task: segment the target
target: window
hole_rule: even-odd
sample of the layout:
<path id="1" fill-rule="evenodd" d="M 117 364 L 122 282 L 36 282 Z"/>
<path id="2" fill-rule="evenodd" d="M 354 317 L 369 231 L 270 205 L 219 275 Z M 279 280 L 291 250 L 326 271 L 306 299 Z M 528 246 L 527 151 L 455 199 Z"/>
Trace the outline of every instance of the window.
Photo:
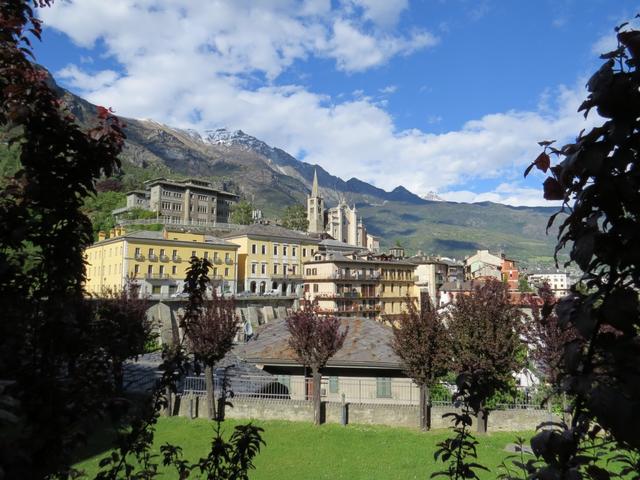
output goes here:
<path id="1" fill-rule="evenodd" d="M 153 256 L 154 254 L 154 250 L 153 248 L 149 248 L 148 252 L 149 256 Z"/>
<path id="2" fill-rule="evenodd" d="M 296 257 L 297 252 L 297 248 L 296 247 L 292 247 L 292 256 L 295 257 Z"/>
<path id="3" fill-rule="evenodd" d="M 312 269 L 308 268 L 306 270 L 306 275 L 311 275 L 311 270 Z"/>
<path id="4" fill-rule="evenodd" d="M 277 375 L 277 382 L 283 385 L 289 390 L 290 390 L 290 379 L 291 381 L 290 375 Z"/>
<path id="5" fill-rule="evenodd" d="M 339 377 L 335 376 L 330 376 L 329 379 L 329 393 L 339 393 Z"/>
<path id="6" fill-rule="evenodd" d="M 266 274 L 266 264 L 261 264 L 261 274 Z"/>
<path id="7" fill-rule="evenodd" d="M 191 257 L 196 257 L 197 255 L 196 256 L 196 251 L 192 251 L 191 253 Z"/>
<path id="8" fill-rule="evenodd" d="M 251 265 L 251 273 L 254 274 L 256 273 L 257 269 L 257 264 L 253 263 Z"/>
<path id="9" fill-rule="evenodd" d="M 224 273 L 225 277 L 229 275 L 229 268 L 225 268 L 224 271 Z"/>
<path id="10" fill-rule="evenodd" d="M 134 254 L 136 257 L 141 255 L 141 251 L 139 247 L 137 247 L 135 248 L 135 252 Z"/>
<path id="11" fill-rule="evenodd" d="M 165 256 L 165 249 L 160 249 L 160 256 Z"/>
<path id="12" fill-rule="evenodd" d="M 215 267 L 213 269 L 213 275 L 215 278 L 218 274 L 218 269 L 219 268 Z"/>
<path id="13" fill-rule="evenodd" d="M 162 276 L 164 273 L 164 265 L 161 265 L 159 268 L 159 274 Z"/>
<path id="14" fill-rule="evenodd" d="M 251 247 L 251 252 L 252 254 L 256 254 L 257 250 L 257 246 L 256 244 L 252 244 Z"/>
<path id="15" fill-rule="evenodd" d="M 176 265 L 172 266 L 172 275 L 176 275 L 177 271 L 177 267 L 175 266 Z"/>
<path id="16" fill-rule="evenodd" d="M 208 251 L 207 253 L 205 250 L 204 255 L 204 259 L 208 259 L 209 257 Z"/>
<path id="17" fill-rule="evenodd" d="M 273 248 L 273 253 L 274 255 L 278 255 L 278 245 L 274 245 Z"/>
<path id="18" fill-rule="evenodd" d="M 175 248 L 172 252 L 172 256 L 174 259 L 178 256 L 178 252 Z"/>
<path id="19" fill-rule="evenodd" d="M 153 273 L 153 266 L 151 265 L 149 265 L 147 270 L 147 274 L 152 275 Z"/>
<path id="20" fill-rule="evenodd" d="M 287 256 L 288 247 L 287 246 L 283 246 L 283 256 Z"/>
<path id="21" fill-rule="evenodd" d="M 313 291 L 314 293 L 318 293 L 319 289 L 319 288 L 318 284 L 313 284 Z"/>
<path id="22" fill-rule="evenodd" d="M 376 398 L 392 398 L 391 389 L 391 378 L 383 377 L 376 377 Z"/>
<path id="23" fill-rule="evenodd" d="M 159 285 L 156 285 L 152 286 L 152 294 L 157 295 L 159 295 L 161 292 L 161 286 Z"/>
<path id="24" fill-rule="evenodd" d="M 226 252 L 228 253 L 225 253 L 225 261 L 229 261 L 230 259 L 230 253 Z"/>
<path id="25" fill-rule="evenodd" d="M 266 245 L 263 244 L 261 247 L 261 251 L 262 255 L 265 255 L 266 253 Z"/>
<path id="26" fill-rule="evenodd" d="M 170 285 L 169 288 L 169 294 L 172 295 L 176 293 L 177 293 L 177 286 L 175 285 Z"/>
<path id="27" fill-rule="evenodd" d="M 278 264 L 274 264 L 273 267 L 273 273 L 274 275 L 278 273 Z"/>
<path id="28" fill-rule="evenodd" d="M 294 266 L 293 264 L 292 269 L 291 271 L 293 275 L 296 275 L 297 266 L 295 264 Z"/>
<path id="29" fill-rule="evenodd" d="M 302 251 L 302 256 L 305 257 L 307 256 L 307 252 L 306 248 L 303 248 Z M 294 254 L 295 256 L 295 253 Z"/>
<path id="30" fill-rule="evenodd" d="M 136 264 L 134 266 L 134 275 L 137 275 L 139 273 L 139 269 L 140 265 Z"/>

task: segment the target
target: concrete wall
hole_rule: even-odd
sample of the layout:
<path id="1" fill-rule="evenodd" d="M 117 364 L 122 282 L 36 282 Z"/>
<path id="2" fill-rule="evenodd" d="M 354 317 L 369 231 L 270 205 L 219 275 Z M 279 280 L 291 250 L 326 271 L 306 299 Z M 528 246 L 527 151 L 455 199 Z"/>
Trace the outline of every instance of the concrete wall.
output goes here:
<path id="1" fill-rule="evenodd" d="M 237 397 L 230 400 L 234 408 L 226 408 L 226 418 L 302 421 L 311 422 L 313 418 L 313 409 L 311 401 L 299 400 L 277 400 Z M 418 428 L 418 407 L 409 405 L 359 404 L 348 404 L 348 424 L 386 425 L 388 426 Z M 515 409 L 490 412 L 488 424 L 489 431 L 514 431 L 535 430 L 540 423 L 550 421 L 560 421 L 559 418 L 542 410 L 532 410 Z M 193 412 L 194 417 L 206 418 L 205 397 L 187 395 L 182 398 L 176 412 L 181 416 L 190 416 L 190 400 L 194 403 Z M 434 407 L 432 411 L 432 428 L 437 429 L 451 427 L 450 419 L 442 419 L 443 414 L 456 411 L 449 407 Z M 342 416 L 342 403 L 324 402 L 325 416 L 326 423 L 340 423 Z M 475 423 L 471 430 L 475 430 Z"/>

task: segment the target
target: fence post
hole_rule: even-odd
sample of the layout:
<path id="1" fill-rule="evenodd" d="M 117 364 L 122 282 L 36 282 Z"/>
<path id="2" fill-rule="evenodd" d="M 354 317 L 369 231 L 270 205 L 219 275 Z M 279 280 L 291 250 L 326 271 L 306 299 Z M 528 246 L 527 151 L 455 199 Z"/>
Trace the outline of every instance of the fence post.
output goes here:
<path id="1" fill-rule="evenodd" d="M 345 402 L 345 395 L 343 392 L 341 396 L 342 397 L 341 412 L 341 425 L 346 426 L 348 423 L 348 407 L 346 403 Z"/>

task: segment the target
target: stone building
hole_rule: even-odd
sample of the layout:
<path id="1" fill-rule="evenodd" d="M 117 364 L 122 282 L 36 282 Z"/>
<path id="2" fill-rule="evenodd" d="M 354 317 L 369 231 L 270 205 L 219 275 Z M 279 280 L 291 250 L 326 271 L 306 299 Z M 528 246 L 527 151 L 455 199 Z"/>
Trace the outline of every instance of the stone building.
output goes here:
<path id="1" fill-rule="evenodd" d="M 222 190 L 214 188 L 210 182 L 197 179 L 175 180 L 168 180 L 163 177 L 145 182 L 145 190 L 135 190 L 127 193 L 127 203 L 126 207 L 114 210 L 113 214 L 118 217 L 135 208 L 139 208 L 157 213 L 157 219 L 167 224 L 206 225 L 212 226 L 221 223 L 229 223 L 231 205 L 239 199 L 238 195 Z"/>
<path id="2" fill-rule="evenodd" d="M 308 232 L 315 234 L 328 234 L 334 239 L 353 246 L 363 247 L 371 251 L 379 251 L 379 238 L 368 233 L 362 219 L 359 215 L 355 206 L 350 207 L 343 197 L 337 206 L 325 210 L 324 200 L 319 193 L 317 172 L 314 172 L 314 176 L 311 193 L 307 199 L 307 218 L 309 222 Z"/>

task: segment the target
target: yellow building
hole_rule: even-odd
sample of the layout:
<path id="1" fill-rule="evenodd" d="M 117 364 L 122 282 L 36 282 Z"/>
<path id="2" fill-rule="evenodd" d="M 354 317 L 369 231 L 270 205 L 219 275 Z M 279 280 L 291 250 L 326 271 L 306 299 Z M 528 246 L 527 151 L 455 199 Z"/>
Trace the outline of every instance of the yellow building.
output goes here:
<path id="1" fill-rule="evenodd" d="M 312 260 L 318 249 L 319 240 L 303 233 L 272 225 L 253 224 L 234 231 L 223 238 L 239 246 L 238 255 L 238 292 L 245 292 L 261 294 L 299 295 L 302 290 L 302 268 L 304 262 Z"/>
<path id="2" fill-rule="evenodd" d="M 330 252 L 318 256 L 312 261 L 307 262 L 304 267 L 304 295 L 311 300 L 317 299 L 321 311 L 343 317 L 362 317 L 392 320 L 406 310 L 407 296 L 417 303 L 419 291 L 415 284 L 415 264 L 402 260 L 387 260 Z"/>
<path id="3" fill-rule="evenodd" d="M 238 245 L 202 233 L 182 232 L 165 230 L 160 232 L 140 231 L 125 233 L 123 229 L 117 228 L 111 230 L 110 235 L 100 232 L 98 241 L 85 251 L 87 279 L 85 287 L 88 294 L 99 295 L 107 289 L 122 289 L 128 277 L 141 286 L 141 292 L 154 296 L 170 296 L 181 292 L 189 263 L 189 259 L 193 256 L 209 259 L 213 265 L 213 271 L 209 273 L 212 283 L 219 293 L 233 293 L 236 289 Z"/>

